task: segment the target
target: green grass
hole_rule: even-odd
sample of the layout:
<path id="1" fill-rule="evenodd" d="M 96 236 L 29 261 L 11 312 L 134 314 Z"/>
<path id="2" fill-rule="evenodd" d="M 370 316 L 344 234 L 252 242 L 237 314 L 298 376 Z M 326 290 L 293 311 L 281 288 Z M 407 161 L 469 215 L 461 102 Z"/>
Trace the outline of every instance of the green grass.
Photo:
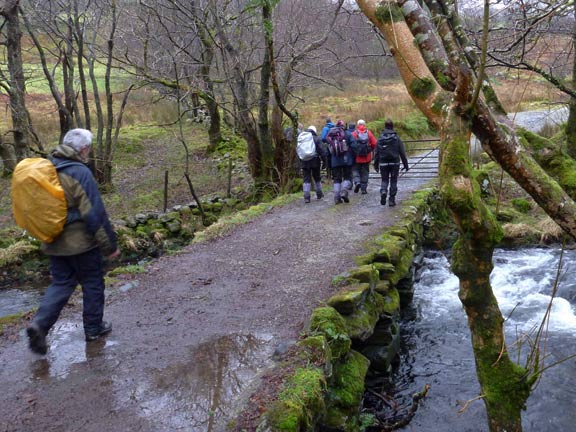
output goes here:
<path id="1" fill-rule="evenodd" d="M 243 211 L 227 216 L 220 218 L 217 223 L 210 226 L 195 236 L 193 243 L 199 243 L 223 236 L 237 226 L 247 223 L 261 215 L 270 212 L 273 208 L 289 204 L 301 198 L 300 192 L 295 194 L 283 195 L 267 203 L 262 203 L 253 206 Z"/>
<path id="2" fill-rule="evenodd" d="M 51 93 L 48 81 L 45 78 L 41 64 L 37 63 L 25 63 L 23 67 L 27 74 L 26 90 L 30 93 L 45 95 L 50 95 Z M 110 82 L 112 92 L 115 93 L 125 91 L 134 80 L 133 76 L 123 70 L 113 69 Z M 97 62 L 94 67 L 94 73 L 96 80 L 97 88 L 102 95 L 105 90 L 105 82 L 106 66 Z M 63 77 L 61 67 L 56 67 L 54 75 L 56 84 L 61 91 L 63 88 Z M 89 79 L 89 73 L 88 66 L 84 63 L 84 69 L 87 80 L 87 85 L 90 92 L 93 90 L 92 85 Z M 53 72 L 55 64 L 48 64 L 48 69 Z M 81 89 L 76 81 L 77 90 Z M 77 82 L 77 74 L 75 77 Z"/>

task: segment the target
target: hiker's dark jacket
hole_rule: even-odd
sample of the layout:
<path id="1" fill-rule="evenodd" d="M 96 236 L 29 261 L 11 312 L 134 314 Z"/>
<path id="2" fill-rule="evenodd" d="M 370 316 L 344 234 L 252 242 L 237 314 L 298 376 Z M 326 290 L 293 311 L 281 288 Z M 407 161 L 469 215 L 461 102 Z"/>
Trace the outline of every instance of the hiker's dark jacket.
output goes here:
<path id="1" fill-rule="evenodd" d="M 384 164 L 388 163 L 399 164 L 401 160 L 405 169 L 408 170 L 408 161 L 406 156 L 404 144 L 395 131 L 391 129 L 383 129 L 380 135 L 381 136 L 385 134 L 391 134 L 396 136 L 399 145 L 398 150 L 398 156 L 395 161 L 390 161 L 386 162 L 380 160 L 380 154 L 379 156 L 378 146 L 376 146 L 374 157 L 374 165 Z"/>
<path id="2" fill-rule="evenodd" d="M 42 249 L 47 255 L 64 256 L 77 255 L 99 247 L 104 257 L 112 254 L 117 248 L 116 236 L 113 230 L 103 203 L 95 180 L 89 168 L 83 164 L 77 152 L 71 147 L 64 145 L 60 145 L 51 153 L 51 158 L 55 166 L 72 161 L 79 162 L 58 170 L 58 176 L 65 193 L 68 209 L 68 215 L 67 222 L 62 233 L 51 244 L 43 243 Z"/>

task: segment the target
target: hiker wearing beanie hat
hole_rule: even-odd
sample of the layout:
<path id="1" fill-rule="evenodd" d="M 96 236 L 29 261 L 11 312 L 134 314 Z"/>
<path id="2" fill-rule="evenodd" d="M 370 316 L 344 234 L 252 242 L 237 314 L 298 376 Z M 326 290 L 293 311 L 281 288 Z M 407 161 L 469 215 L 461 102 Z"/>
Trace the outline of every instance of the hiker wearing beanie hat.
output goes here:
<path id="1" fill-rule="evenodd" d="M 374 165 L 376 172 L 380 172 L 381 176 L 380 201 L 381 205 L 385 205 L 387 200 L 388 192 L 389 192 L 388 202 L 390 207 L 396 206 L 397 182 L 400 169 L 400 162 L 402 162 L 405 171 L 409 170 L 408 162 L 405 151 L 404 145 L 402 141 L 394 130 L 393 120 L 387 119 L 384 127 L 377 141 L 377 146 L 374 159 Z"/>
<path id="2" fill-rule="evenodd" d="M 354 185 L 354 192 L 357 193 L 361 190 L 362 194 L 366 194 L 369 176 L 370 163 L 372 159 L 372 154 L 376 147 L 377 141 L 372 132 L 367 129 L 365 121 L 361 119 L 357 121 L 356 130 L 352 133 L 353 137 L 352 147 L 354 152 L 355 157 L 354 164 L 352 168 L 352 174 Z"/>
<path id="3" fill-rule="evenodd" d="M 298 137 L 298 143 L 297 152 L 301 161 L 301 165 L 303 178 L 304 203 L 310 203 L 312 182 L 314 180 L 316 195 L 318 200 L 322 199 L 324 195 L 322 189 L 320 170 L 326 155 L 322 145 L 321 139 L 317 134 L 316 126 L 310 125 L 308 129 L 300 133 Z"/>

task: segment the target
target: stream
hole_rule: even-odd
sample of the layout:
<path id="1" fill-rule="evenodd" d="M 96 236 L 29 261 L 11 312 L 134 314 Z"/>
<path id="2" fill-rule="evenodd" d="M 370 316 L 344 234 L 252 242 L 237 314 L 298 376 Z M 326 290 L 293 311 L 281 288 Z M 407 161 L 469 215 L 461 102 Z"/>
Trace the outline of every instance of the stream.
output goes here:
<path id="1" fill-rule="evenodd" d="M 458 280 L 449 270 L 449 260 L 442 252 L 427 251 L 417 275 L 414 300 L 402 323 L 403 350 L 401 354 L 401 364 L 394 376 L 394 398 L 401 405 L 410 405 L 412 394 L 421 391 L 427 383 L 430 387 L 427 397 L 422 400 L 414 418 L 402 431 L 469 432 L 488 431 L 485 409 L 482 400 L 473 400 L 479 395 L 479 391 L 466 316 L 458 297 Z M 576 412 L 573 407 L 576 396 L 576 358 L 567 359 L 576 353 L 576 277 L 576 251 L 566 251 L 560 273 L 557 295 L 551 309 L 547 339 L 543 348 L 546 354 L 545 366 L 556 365 L 547 370 L 528 400 L 527 409 L 522 415 L 524 432 L 560 432 L 576 430 Z M 532 334 L 539 325 L 549 304 L 558 268 L 560 249 L 533 248 L 514 250 L 496 250 L 494 258 L 495 267 L 491 277 L 494 291 L 506 321 L 506 335 L 509 352 L 515 356 L 514 342 L 522 336 Z M 459 412 L 466 404 L 466 410 Z"/>

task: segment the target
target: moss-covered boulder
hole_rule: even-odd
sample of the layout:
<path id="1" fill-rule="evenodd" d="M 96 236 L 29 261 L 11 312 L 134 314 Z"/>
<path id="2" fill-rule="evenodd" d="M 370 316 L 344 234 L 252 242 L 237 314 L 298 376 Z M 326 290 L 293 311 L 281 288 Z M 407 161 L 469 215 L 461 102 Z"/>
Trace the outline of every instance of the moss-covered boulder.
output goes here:
<path id="1" fill-rule="evenodd" d="M 308 431 L 313 432 L 317 421 L 325 415 L 324 392 L 326 388 L 326 380 L 323 372 L 319 367 L 297 368 L 292 375 L 283 384 L 277 400 L 269 407 L 265 416 L 263 428 L 258 429 L 282 432 L 299 432 Z"/>
<path id="2" fill-rule="evenodd" d="M 340 313 L 331 306 L 317 308 L 313 311 L 308 324 L 308 331 L 310 335 L 323 335 L 326 339 L 330 347 L 333 359 L 338 359 L 347 354 L 351 346 L 351 340 L 348 334 L 346 322 Z"/>
<path id="3" fill-rule="evenodd" d="M 366 297 L 370 292 L 370 283 L 359 283 L 357 284 L 349 285 L 344 287 L 336 294 L 331 297 L 328 301 L 328 305 L 336 309 L 341 315 L 350 315 L 361 305 Z"/>
<path id="4" fill-rule="evenodd" d="M 352 431 L 359 430 L 358 419 L 361 403 L 365 388 L 364 384 L 369 365 L 369 360 L 357 351 L 350 351 L 346 358 L 335 366 L 334 371 L 334 377 L 330 384 L 326 398 L 327 408 L 327 414 L 323 421 L 324 427 L 328 430 L 341 431 Z"/>
<path id="5" fill-rule="evenodd" d="M 353 314 L 344 316 L 349 337 L 354 340 L 363 341 L 370 337 L 373 333 L 375 326 L 384 310 L 386 302 L 384 297 L 375 292 L 367 296 L 360 306 L 355 310 Z"/>
<path id="6" fill-rule="evenodd" d="M 377 266 L 376 268 L 377 263 L 373 263 L 371 264 L 361 265 L 361 266 L 354 268 L 343 274 L 335 278 L 333 282 L 337 283 L 338 286 L 344 286 L 348 284 L 363 283 L 367 283 L 370 285 L 370 289 L 373 291 L 380 278 L 379 272 Z"/>
<path id="7" fill-rule="evenodd" d="M 401 252 L 407 247 L 407 241 L 399 236 L 386 233 L 376 239 L 376 244 L 379 248 L 379 249 L 375 256 L 375 261 L 378 262 L 390 263 L 394 264 L 398 262 Z"/>
<path id="8" fill-rule="evenodd" d="M 296 345 L 301 349 L 300 354 L 301 358 L 307 363 L 323 367 L 325 376 L 332 376 L 332 352 L 327 340 L 323 335 L 316 335 L 307 337 L 299 341 Z"/>
<path id="9" fill-rule="evenodd" d="M 390 281 L 386 280 L 379 280 L 376 285 L 374 291 L 382 295 L 386 295 L 391 286 Z"/>

